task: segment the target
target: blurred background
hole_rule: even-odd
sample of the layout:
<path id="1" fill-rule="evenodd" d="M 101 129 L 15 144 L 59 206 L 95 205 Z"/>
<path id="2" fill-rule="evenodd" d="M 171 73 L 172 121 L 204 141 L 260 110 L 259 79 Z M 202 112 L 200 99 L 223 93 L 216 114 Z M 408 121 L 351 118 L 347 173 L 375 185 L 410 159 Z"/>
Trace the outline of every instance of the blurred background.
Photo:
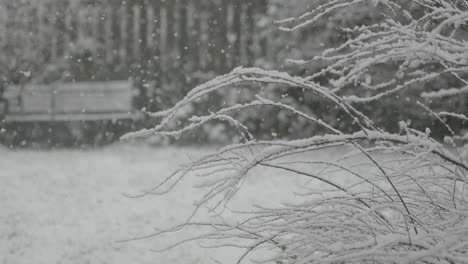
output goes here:
<path id="1" fill-rule="evenodd" d="M 47 147 L 62 146 L 93 146 L 111 143 L 127 132 L 155 125 L 158 121 L 147 117 L 145 113 L 166 109 L 173 105 L 194 87 L 220 74 L 226 73 L 239 65 L 286 70 L 292 74 L 307 75 L 319 70 L 323 63 L 310 63 L 305 68 L 286 63 L 288 59 L 310 59 L 325 49 L 339 45 L 352 37 L 342 28 L 384 19 L 376 11 L 364 6 L 354 6 L 341 11 L 309 28 L 293 32 L 281 32 L 274 21 L 296 15 L 327 1 L 285 0 L 117 0 L 0 0 L 0 105 L 1 121 L 0 142 L 10 147 L 33 146 Z M 408 120 L 416 129 L 435 125 L 434 133 L 445 132 L 443 126 L 437 124 L 411 102 L 410 98 L 418 93 L 416 88 L 407 93 L 387 98 L 380 102 L 358 107 L 391 132 L 398 131 L 398 120 Z M 302 120 L 289 118 L 288 113 L 275 109 L 267 110 L 255 116 L 246 111 L 237 117 L 246 123 L 257 137 L 265 138 L 286 137 L 302 137 L 320 132 L 318 128 Z M 328 104 L 299 91 L 295 92 L 272 94 L 267 96 L 281 98 L 291 104 L 301 105 L 308 112 L 345 131 L 349 124 L 340 122 L 342 113 Z M 186 135 L 179 143 L 215 143 L 240 140 L 223 124 L 209 124 L 199 133 Z M 258 93 L 258 89 L 244 88 L 205 98 L 194 104 L 193 114 L 234 102 L 239 102 Z M 465 98 L 452 98 L 436 103 L 448 105 L 457 112 L 466 112 Z M 442 79 L 430 84 L 435 89 L 440 86 L 447 87 L 453 79 Z M 463 124 L 450 124 L 460 130 Z M 374 76 L 385 75 L 384 69 Z M 393 69 L 399 65 L 387 65 Z M 358 92 L 350 87 L 350 93 Z"/>
<path id="2" fill-rule="evenodd" d="M 222 263 L 211 258 L 216 254 L 227 263 L 244 253 L 230 248 L 217 253 L 214 249 L 191 246 L 160 254 L 152 252 L 184 237 L 172 236 L 130 243 L 115 243 L 121 240 L 153 233 L 157 229 L 172 227 L 191 213 L 201 189 L 194 190 L 192 181 L 182 181 L 180 188 L 162 197 L 128 198 L 157 185 L 178 167 L 211 152 L 221 143 L 241 141 L 238 134 L 226 123 L 210 123 L 177 139 L 151 137 L 127 144 L 114 144 L 126 133 L 156 126 L 159 121 L 148 114 L 172 107 L 196 86 L 240 66 L 285 71 L 293 75 L 308 76 L 320 71 L 326 64 L 317 60 L 301 66 L 291 63 L 287 59 L 310 60 L 325 50 L 339 45 L 354 37 L 342 28 L 377 22 L 385 18 L 367 1 L 335 12 L 311 26 L 292 32 L 281 31 L 275 21 L 299 15 L 331 0 L 0 0 L 0 263 L 16 264 L 85 263 L 97 264 L 158 263 Z M 447 128 L 413 102 L 420 100 L 431 109 L 467 113 L 466 98 L 459 96 L 430 101 L 419 98 L 420 91 L 451 87 L 457 80 L 444 75 L 429 83 L 415 83 L 412 88 L 371 103 L 356 106 L 386 131 L 399 133 L 398 122 L 403 120 L 418 130 L 430 126 L 435 139 L 447 134 Z M 345 132 L 357 130 L 342 111 L 333 105 L 299 89 L 266 89 L 260 83 L 249 86 L 223 90 L 194 102 L 184 115 L 202 115 L 228 105 L 246 102 L 257 94 L 294 107 Z M 291 139 L 308 137 L 325 132 L 322 128 L 283 109 L 266 107 L 261 110 L 249 107 L 234 117 L 245 124 L 257 139 Z M 296 201 L 299 192 L 293 192 L 292 186 L 301 185 L 302 181 L 271 174 L 267 170 L 260 171 L 245 184 L 250 192 L 240 195 L 240 204 L 250 205 L 258 201 Z M 379 65 L 368 77 L 385 79 L 398 71 L 400 64 Z M 344 149 L 335 149 L 306 159 L 331 160 L 344 153 Z M 357 83 L 341 91 L 346 95 L 355 94 L 365 96 L 366 91 L 358 88 L 363 84 Z M 448 119 L 448 123 L 457 134 L 466 129 L 466 122 Z M 325 86 L 332 86 L 325 74 L 318 81 Z M 468 26 L 460 25 L 459 33 L 468 36 Z M 409 12 L 422 12 L 419 6 L 410 6 Z M 400 0 L 401 4 L 407 5 L 408 0 Z M 440 65 L 426 66 L 440 69 Z M 180 128 L 180 124 L 168 124 Z"/>

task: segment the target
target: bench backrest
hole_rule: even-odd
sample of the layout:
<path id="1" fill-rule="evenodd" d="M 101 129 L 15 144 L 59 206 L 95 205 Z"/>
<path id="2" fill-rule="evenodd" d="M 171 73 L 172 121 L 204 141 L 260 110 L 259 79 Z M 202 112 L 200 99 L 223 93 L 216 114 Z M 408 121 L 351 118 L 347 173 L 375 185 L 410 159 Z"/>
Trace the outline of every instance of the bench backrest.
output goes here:
<path id="1" fill-rule="evenodd" d="M 29 84 L 22 87 L 18 86 L 11 86 L 6 89 L 3 96 L 8 102 L 8 114 L 74 114 L 97 113 L 126 113 L 134 111 L 133 98 L 135 95 L 132 83 L 128 81 L 113 81 L 109 82 L 90 82 L 68 83 L 59 83 L 48 85 L 43 85 Z"/>

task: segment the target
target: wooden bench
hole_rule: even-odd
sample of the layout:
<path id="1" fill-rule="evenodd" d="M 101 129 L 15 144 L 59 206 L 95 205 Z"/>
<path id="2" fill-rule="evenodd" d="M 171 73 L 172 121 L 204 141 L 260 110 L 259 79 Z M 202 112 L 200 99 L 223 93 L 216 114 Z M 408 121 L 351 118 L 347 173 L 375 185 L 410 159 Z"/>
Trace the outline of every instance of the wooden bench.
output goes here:
<path id="1" fill-rule="evenodd" d="M 138 119 L 142 118 L 142 113 L 135 109 L 133 101 L 136 93 L 130 81 L 110 81 L 108 82 L 89 82 L 67 83 L 58 83 L 47 85 L 30 84 L 23 86 L 9 86 L 5 91 L 3 97 L 7 103 L 6 112 L 4 119 L 5 122 L 36 122 L 59 121 L 82 121 L 103 120 Z"/>

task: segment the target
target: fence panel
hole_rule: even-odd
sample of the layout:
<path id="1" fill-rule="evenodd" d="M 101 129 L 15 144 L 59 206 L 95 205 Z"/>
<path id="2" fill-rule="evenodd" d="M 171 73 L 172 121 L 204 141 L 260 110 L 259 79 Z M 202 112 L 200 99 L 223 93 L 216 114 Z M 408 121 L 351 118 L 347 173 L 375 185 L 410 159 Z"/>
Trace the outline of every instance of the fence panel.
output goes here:
<path id="1" fill-rule="evenodd" d="M 103 1 L 98 4 L 88 5 L 72 0 L 51 0 L 42 2 L 31 0 L 30 16 L 25 16 L 29 21 L 31 34 L 37 34 L 36 38 L 41 44 L 42 52 L 47 55 L 47 63 L 55 63 L 61 60 L 70 52 L 71 44 L 88 43 L 88 48 L 99 50 L 98 54 L 110 69 L 118 65 L 122 72 L 131 72 L 127 69 L 134 65 L 160 71 L 160 77 L 171 69 L 179 68 L 188 71 L 212 71 L 222 73 L 239 64 L 250 64 L 252 60 L 252 47 L 264 39 L 252 38 L 255 33 L 255 8 L 248 6 L 250 1 L 240 0 L 177 0 L 173 0 L 133 1 Z M 18 23 L 14 20 L 5 6 L 0 6 L 0 44 L 7 38 L 8 25 Z"/>

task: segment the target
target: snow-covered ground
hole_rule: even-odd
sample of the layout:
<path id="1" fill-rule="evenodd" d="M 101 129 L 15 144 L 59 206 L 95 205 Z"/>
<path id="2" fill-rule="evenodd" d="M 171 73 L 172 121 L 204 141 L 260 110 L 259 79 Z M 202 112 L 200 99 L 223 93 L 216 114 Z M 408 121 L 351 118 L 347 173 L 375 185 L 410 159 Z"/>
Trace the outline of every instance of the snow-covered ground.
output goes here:
<path id="1" fill-rule="evenodd" d="M 199 148 L 152 147 L 141 145 L 118 145 L 92 150 L 56 150 L 48 151 L 0 149 L 0 263 L 5 264 L 102 263 L 116 264 L 143 263 L 216 263 L 214 259 L 227 263 L 233 263 L 236 256 L 243 253 L 235 249 L 203 249 L 194 244 L 187 245 L 162 253 L 151 252 L 181 238 L 174 235 L 133 242 L 120 243 L 116 241 L 151 233 L 156 228 L 168 227 L 181 222 L 189 214 L 198 190 L 191 189 L 191 181 L 183 182 L 175 191 L 163 196 L 152 196 L 136 199 L 127 198 L 126 194 L 136 194 L 157 184 L 180 164 L 196 158 L 213 149 Z M 295 199 L 289 187 L 295 185 L 297 181 L 271 175 L 267 172 L 259 172 L 246 183 L 246 190 L 238 196 L 238 204 L 242 205 L 257 201 L 274 203 L 278 201 Z"/>

